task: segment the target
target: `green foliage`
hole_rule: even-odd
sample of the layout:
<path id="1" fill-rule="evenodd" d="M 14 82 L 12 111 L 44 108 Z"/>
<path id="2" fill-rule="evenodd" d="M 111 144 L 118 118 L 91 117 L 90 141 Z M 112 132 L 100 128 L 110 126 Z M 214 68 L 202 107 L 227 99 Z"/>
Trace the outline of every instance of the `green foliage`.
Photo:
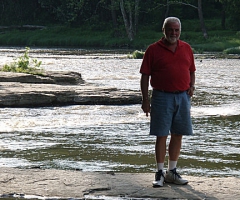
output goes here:
<path id="1" fill-rule="evenodd" d="M 206 39 L 202 36 L 201 32 L 183 32 L 181 35 L 181 39 L 188 42 L 194 48 L 195 52 L 201 53 L 206 52 L 222 52 L 226 49 L 228 48 L 232 48 L 236 47 L 240 45 L 240 39 L 237 35 L 235 31 L 225 30 L 216 30 L 212 31 L 208 31 L 208 38 Z"/>
<path id="2" fill-rule="evenodd" d="M 239 30 L 240 28 L 240 22 L 239 24 L 240 16 L 240 8 L 239 10 L 240 5 L 240 1 L 238 0 L 219 0 L 222 4 L 223 5 L 224 5 L 226 13 L 227 13 L 229 20 L 228 19 L 229 23 L 229 27 L 234 30 Z"/>
<path id="3" fill-rule="evenodd" d="M 29 57 L 29 53 L 30 49 L 31 48 L 27 47 L 25 49 L 24 55 L 17 58 L 14 62 L 9 64 L 5 64 L 2 69 L 2 71 L 9 72 L 23 73 L 34 74 L 39 74 L 39 76 L 41 71 L 40 69 L 41 61 L 39 61 L 36 59 L 32 59 Z"/>
<path id="4" fill-rule="evenodd" d="M 239 46 L 239 42 L 238 41 L 234 41 L 228 40 L 229 41 L 224 41 L 220 42 L 216 41 L 211 41 L 213 42 L 210 41 L 206 43 L 199 44 L 195 44 L 191 45 L 197 52 L 222 52 L 226 50 L 226 49 L 230 49 L 232 48 L 234 49 L 238 44 Z M 228 51 L 224 52 L 227 53 L 227 52 Z"/>
<path id="5" fill-rule="evenodd" d="M 55 20 L 61 23 L 68 24 L 69 24 L 77 19 L 78 15 L 82 8 L 84 4 L 84 0 L 42 0 L 38 2 L 40 3 L 40 7 L 44 8 L 43 9 L 43 12 L 47 12 L 54 16 Z"/>
<path id="6" fill-rule="evenodd" d="M 24 0 L 20 1 L 12 0 L 1 0 L 1 5 L 0 9 L 1 15 L 0 26 L 11 25 L 36 24 L 44 25 L 45 24 L 61 24 L 74 25 L 79 27 L 83 26 L 91 26 L 97 30 L 101 30 L 112 25 L 113 18 L 117 19 L 122 18 L 121 9 L 120 11 L 119 1 L 101 0 L 41 0 Z M 146 0 L 144 1 L 139 1 L 139 27 L 144 25 L 153 24 L 158 24 L 160 29 L 165 14 L 173 16 L 178 16 L 184 24 L 184 20 L 188 21 L 193 19 L 198 20 L 197 7 L 197 0 L 186 0 L 170 1 L 164 0 L 160 1 L 156 0 Z M 215 18 L 221 20 L 223 10 L 226 14 L 228 20 L 226 20 L 227 26 L 239 30 L 240 8 L 239 10 L 240 0 L 209 0 L 207 1 L 202 1 L 202 5 L 204 13 L 204 20 Z M 124 4 L 126 5 L 126 11 L 130 12 L 129 8 L 131 8 L 132 14 L 134 10 L 133 4 L 137 1 L 124 0 Z M 212 29 L 216 29 L 221 23 L 214 23 L 208 28 Z M 123 21 L 118 21 L 117 25 L 118 27 L 123 26 Z M 167 3 L 171 4 L 168 11 Z M 201 26 L 198 26 L 198 31 Z M 188 27 L 183 24 L 185 28 Z"/>
<path id="7" fill-rule="evenodd" d="M 197 50 L 194 48 L 192 48 L 193 53 L 196 54 L 200 54 L 204 53 L 202 49 L 198 48 Z"/>
<path id="8" fill-rule="evenodd" d="M 239 47 L 235 47 L 226 49 L 222 52 L 224 53 L 229 54 L 240 54 L 240 45 Z"/>
<path id="9" fill-rule="evenodd" d="M 142 59 L 144 55 L 144 53 L 145 52 L 136 50 L 130 55 L 128 55 L 128 58 L 138 59 Z"/>
<path id="10" fill-rule="evenodd" d="M 5 46 L 42 46 L 49 47 L 53 46 L 58 47 L 92 48 L 123 48 L 144 50 L 152 43 L 156 42 L 163 36 L 162 31 L 157 31 L 153 29 L 154 25 L 149 25 L 144 27 L 139 27 L 138 33 L 132 42 L 129 41 L 126 35 L 119 35 L 114 37 L 111 27 L 103 31 L 94 31 L 90 28 L 83 27 L 81 28 L 73 28 L 66 26 L 53 26 L 40 30 L 27 30 L 23 31 L 19 30 L 10 30 L 0 34 L 0 45 Z M 204 38 L 201 31 L 190 31 L 195 30 L 198 25 L 199 27 L 199 22 L 193 19 L 193 22 L 189 21 L 183 25 L 181 36 L 180 38 L 190 44 L 194 48 L 195 52 L 222 52 L 226 49 L 240 46 L 240 32 L 229 30 L 209 30 L 207 39 Z M 213 21 L 206 20 L 206 26 L 208 27 L 215 22 L 218 24 L 215 18 Z"/>

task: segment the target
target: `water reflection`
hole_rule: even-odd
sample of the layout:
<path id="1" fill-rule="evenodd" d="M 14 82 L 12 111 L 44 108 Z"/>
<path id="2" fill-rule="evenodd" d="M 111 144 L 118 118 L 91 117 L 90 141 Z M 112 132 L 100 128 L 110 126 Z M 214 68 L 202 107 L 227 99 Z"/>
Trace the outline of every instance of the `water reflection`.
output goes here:
<path id="1" fill-rule="evenodd" d="M 75 169 L 87 171 L 110 171 L 133 172 L 150 172 L 155 171 L 154 150 L 155 137 L 148 137 L 149 125 L 149 120 L 142 112 L 139 105 L 117 106 L 97 106 L 78 106 L 52 107 L 32 109 L 28 108 L 1 108 L 0 113 L 0 145 L 1 151 L 0 166 L 23 167 L 35 167 L 65 169 Z M 192 102 L 192 111 L 194 130 L 194 137 L 184 137 L 182 152 L 178 166 L 184 173 L 193 175 L 224 176 L 239 176 L 239 170 L 240 158 L 239 154 L 240 144 L 239 136 L 240 106 L 240 60 L 214 60 L 196 61 L 197 69 L 197 90 Z M 67 70 L 80 72 L 85 80 L 90 83 L 116 87 L 120 89 L 126 89 L 139 90 L 139 72 L 140 60 L 134 60 L 126 59 L 126 54 L 112 55 L 83 55 L 62 55 L 53 51 L 35 55 L 43 61 L 43 67 L 48 70 Z M 0 50 L 0 60 L 7 60 L 14 56 Z M 10 53 L 16 55 L 16 49 Z"/>

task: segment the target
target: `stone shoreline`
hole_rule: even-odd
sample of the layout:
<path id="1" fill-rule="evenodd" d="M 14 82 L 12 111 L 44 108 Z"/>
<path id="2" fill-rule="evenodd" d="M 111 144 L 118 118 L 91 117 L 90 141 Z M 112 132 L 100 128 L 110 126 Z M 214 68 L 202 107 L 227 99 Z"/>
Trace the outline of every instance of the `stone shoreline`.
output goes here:
<path id="1" fill-rule="evenodd" d="M 102 172 L 88 172 L 65 170 L 43 169 L 30 169 L 8 168 L 0 168 L 0 198 L 7 198 L 44 199 L 109 199 L 125 200 L 130 199 L 134 200 L 141 199 L 166 199 L 200 199 L 213 200 L 240 199 L 240 191 L 239 189 L 240 179 L 235 177 L 219 178 L 184 176 L 183 177 L 189 180 L 189 185 L 184 185 L 164 184 L 164 187 L 153 188 L 151 184 L 154 177 L 154 173 L 124 173 Z"/>
<path id="2" fill-rule="evenodd" d="M 43 76 L 26 74 L 22 73 L 0 72 L 0 107 L 34 107 L 53 106 L 76 105 L 120 105 L 137 104 L 141 103 L 141 95 L 140 91 L 123 90 L 119 90 L 115 88 L 102 87 L 95 85 L 86 83 L 81 77 L 81 74 L 73 72 L 47 72 Z"/>

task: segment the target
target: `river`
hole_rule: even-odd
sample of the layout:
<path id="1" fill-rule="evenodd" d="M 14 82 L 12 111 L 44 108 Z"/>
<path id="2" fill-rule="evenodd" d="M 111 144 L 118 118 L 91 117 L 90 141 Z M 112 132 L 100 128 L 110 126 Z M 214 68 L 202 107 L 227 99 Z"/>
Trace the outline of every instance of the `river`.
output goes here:
<path id="1" fill-rule="evenodd" d="M 149 120 L 140 109 L 141 105 L 113 106 L 99 105 L 76 105 L 61 107 L 23 108 L 0 108 L 0 166 L 5 167 L 36 168 L 50 168 L 72 170 L 94 171 L 139 172 L 155 172 L 154 146 L 155 138 L 148 135 L 149 129 Z M 240 177 L 240 135 L 240 59 L 217 59 L 213 58 L 203 59 L 196 54 L 196 92 L 192 100 L 192 116 L 194 132 L 193 136 L 183 138 L 183 144 L 178 166 L 181 173 L 189 175 L 218 177 L 233 176 Z M 84 80 L 89 83 L 124 89 L 139 90 L 139 81 L 140 77 L 139 68 L 142 60 L 128 59 L 126 52 L 100 51 L 91 53 L 87 51 L 76 49 L 30 49 L 30 56 L 43 62 L 41 67 L 47 70 L 75 71 L 81 73 Z M 10 62 L 24 52 L 24 48 L 0 48 L 0 55 L 1 64 Z"/>

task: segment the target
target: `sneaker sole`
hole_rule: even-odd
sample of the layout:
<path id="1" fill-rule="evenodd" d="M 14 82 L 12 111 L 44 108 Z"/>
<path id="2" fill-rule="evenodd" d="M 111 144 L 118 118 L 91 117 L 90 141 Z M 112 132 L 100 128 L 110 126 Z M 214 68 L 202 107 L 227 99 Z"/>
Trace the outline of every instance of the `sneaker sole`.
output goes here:
<path id="1" fill-rule="evenodd" d="M 167 181 L 164 182 L 167 183 L 172 183 L 178 185 L 187 185 L 188 183 L 189 182 L 183 183 L 178 183 Z"/>
<path id="2" fill-rule="evenodd" d="M 154 181 L 155 182 L 152 182 L 153 187 L 163 187 L 163 185 L 161 185 Z"/>

